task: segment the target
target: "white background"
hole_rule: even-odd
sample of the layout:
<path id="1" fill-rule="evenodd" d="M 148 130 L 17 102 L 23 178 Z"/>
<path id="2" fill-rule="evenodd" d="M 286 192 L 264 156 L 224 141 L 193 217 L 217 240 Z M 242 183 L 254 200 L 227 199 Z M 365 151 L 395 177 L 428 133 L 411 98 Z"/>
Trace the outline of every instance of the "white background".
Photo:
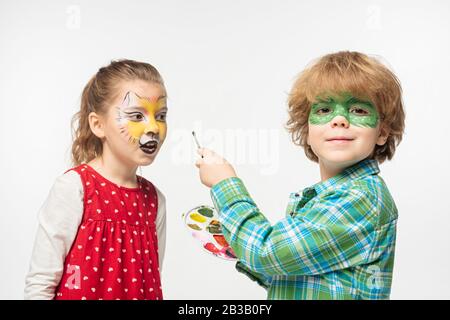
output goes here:
<path id="1" fill-rule="evenodd" d="M 233 162 L 260 208 L 273 223 L 283 217 L 288 194 L 319 181 L 318 167 L 304 156 L 303 150 L 294 146 L 285 130 L 287 94 L 295 77 L 311 60 L 324 54 L 341 50 L 354 50 L 383 57 L 399 77 L 403 86 L 406 112 L 406 132 L 393 161 L 381 165 L 381 175 L 386 181 L 399 209 L 399 216 L 395 268 L 391 299 L 450 299 L 450 211 L 448 207 L 449 189 L 449 137 L 450 1 L 210 1 L 0 1 L 0 172 L 1 176 L 0 243 L 0 299 L 21 299 L 37 223 L 36 215 L 56 177 L 70 167 L 71 117 L 77 111 L 83 86 L 96 71 L 112 59 L 127 58 L 149 62 L 158 68 L 165 80 L 169 96 L 169 136 L 155 163 L 143 170 L 143 175 L 155 183 L 165 193 L 168 200 L 168 227 L 167 250 L 163 273 L 163 288 L 166 299 L 265 299 L 265 292 L 254 283 L 235 271 L 233 263 L 220 260 L 202 251 L 181 224 L 181 213 L 199 204 L 210 204 L 208 189 L 199 184 L 190 132 L 195 127 L 204 144 L 221 152 Z M 236 131 L 257 137 L 256 143 L 241 136 L 239 142 L 244 143 L 244 155 L 237 146 Z M 255 162 L 245 152 L 255 146 L 257 157 Z M 258 155 L 266 149 L 268 156 Z"/>

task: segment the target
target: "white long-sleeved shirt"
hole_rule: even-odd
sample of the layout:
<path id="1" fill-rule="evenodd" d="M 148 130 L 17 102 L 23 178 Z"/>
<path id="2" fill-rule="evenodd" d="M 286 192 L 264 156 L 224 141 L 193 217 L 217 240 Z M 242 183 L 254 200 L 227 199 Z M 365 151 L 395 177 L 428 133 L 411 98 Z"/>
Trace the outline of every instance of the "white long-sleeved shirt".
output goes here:
<path id="1" fill-rule="evenodd" d="M 83 216 L 83 199 L 84 193 L 81 178 L 77 172 L 70 171 L 57 178 L 46 200 L 38 212 L 38 226 L 28 274 L 26 275 L 24 295 L 26 299 L 54 299 L 55 290 L 63 274 L 65 259 L 74 241 Z M 161 271 L 165 251 L 166 233 L 166 209 L 165 198 L 159 189 L 155 187 L 158 199 L 158 210 L 156 220 L 156 225 L 158 242 L 159 266 Z"/>

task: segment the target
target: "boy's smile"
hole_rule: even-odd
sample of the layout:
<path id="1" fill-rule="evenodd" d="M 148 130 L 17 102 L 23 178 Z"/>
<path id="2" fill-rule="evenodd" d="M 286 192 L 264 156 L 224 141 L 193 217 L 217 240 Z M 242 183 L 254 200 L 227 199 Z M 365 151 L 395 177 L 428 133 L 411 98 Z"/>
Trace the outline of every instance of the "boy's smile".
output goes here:
<path id="1" fill-rule="evenodd" d="M 308 122 L 309 122 L 308 143 L 319 159 L 319 163 L 325 179 L 332 176 L 337 172 L 362 160 L 372 155 L 376 144 L 383 145 L 386 140 L 386 136 L 381 136 L 380 121 L 380 117 L 378 112 L 371 102 L 358 99 L 347 93 L 342 94 L 319 99 L 311 106 Z"/>

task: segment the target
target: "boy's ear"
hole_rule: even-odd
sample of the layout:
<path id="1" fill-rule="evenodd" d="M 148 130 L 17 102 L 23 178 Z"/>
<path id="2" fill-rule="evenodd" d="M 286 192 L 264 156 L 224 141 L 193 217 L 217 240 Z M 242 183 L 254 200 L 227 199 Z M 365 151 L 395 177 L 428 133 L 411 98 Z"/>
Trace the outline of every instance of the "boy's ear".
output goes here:
<path id="1" fill-rule="evenodd" d="M 376 144 L 382 146 L 386 143 L 387 139 L 389 136 L 390 130 L 383 125 L 382 124 L 380 131 L 378 139 L 377 138 Z"/>
<path id="2" fill-rule="evenodd" d="M 103 120 L 97 113 L 93 112 L 92 112 L 88 115 L 89 125 L 91 130 L 94 134 L 96 136 L 101 139 L 105 137 L 104 127 Z"/>

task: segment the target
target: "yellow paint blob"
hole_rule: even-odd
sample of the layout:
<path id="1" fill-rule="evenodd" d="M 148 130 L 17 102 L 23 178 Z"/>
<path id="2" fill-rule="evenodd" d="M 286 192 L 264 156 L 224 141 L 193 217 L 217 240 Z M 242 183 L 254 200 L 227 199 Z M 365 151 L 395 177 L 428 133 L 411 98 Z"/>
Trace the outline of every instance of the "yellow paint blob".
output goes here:
<path id="1" fill-rule="evenodd" d="M 201 215 L 197 213 L 194 213 L 190 215 L 190 218 L 195 221 L 198 222 L 202 223 L 206 221 L 207 219 Z"/>

